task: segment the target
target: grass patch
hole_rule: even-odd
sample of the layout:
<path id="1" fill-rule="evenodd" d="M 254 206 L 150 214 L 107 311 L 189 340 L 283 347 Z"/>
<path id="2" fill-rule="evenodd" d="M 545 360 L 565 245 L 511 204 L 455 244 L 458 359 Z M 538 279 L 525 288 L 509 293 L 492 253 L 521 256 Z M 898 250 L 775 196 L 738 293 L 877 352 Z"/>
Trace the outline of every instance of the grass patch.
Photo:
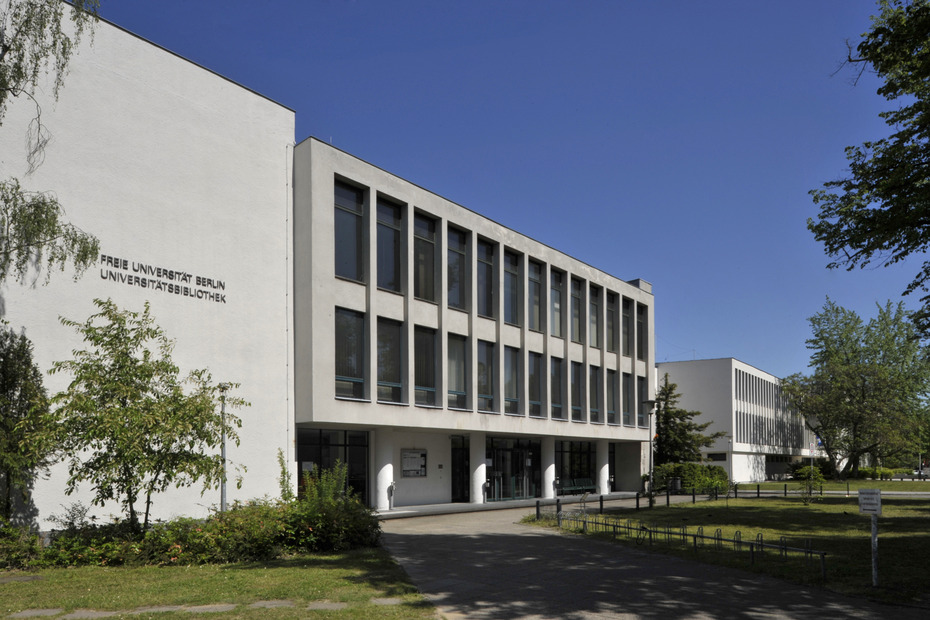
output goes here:
<path id="1" fill-rule="evenodd" d="M 846 481 L 826 481 L 823 485 L 823 492 L 846 492 L 848 487 L 850 494 L 854 494 L 858 488 L 877 489 L 892 492 L 925 492 L 930 493 L 930 480 L 921 481 L 913 480 L 906 480 L 884 481 L 868 479 L 858 479 Z M 800 488 L 799 482 L 794 480 L 782 482 L 748 483 L 738 485 L 739 495 L 755 493 L 757 486 L 764 491 L 783 491 L 786 484 L 789 495 L 798 492 Z"/>
<path id="2" fill-rule="evenodd" d="M 226 603 L 237 604 L 237 610 L 222 617 L 276 619 L 307 617 L 308 604 L 319 601 L 346 603 L 346 609 L 314 613 L 324 617 L 355 618 L 426 618 L 434 616 L 434 609 L 418 593 L 403 571 L 384 550 L 379 548 L 332 554 L 298 556 L 261 563 L 189 566 L 100 567 L 58 568 L 25 573 L 0 573 L 0 615 L 7 615 L 27 609 L 62 609 L 68 613 L 80 608 L 107 611 L 127 611 L 150 606 L 200 605 Z M 295 606 L 270 609 L 249 609 L 248 604 L 271 600 L 289 600 Z M 191 618 L 188 611 L 152 614 L 159 619 Z M 372 598 L 400 598 L 400 605 L 374 605 Z M 28 581 L 16 580 L 22 577 L 39 577 Z"/>
<path id="3" fill-rule="evenodd" d="M 930 605 L 924 560 L 930 553 L 930 500 L 920 498 L 882 497 L 882 514 L 879 518 L 879 588 L 873 588 L 871 578 L 871 523 L 869 515 L 859 515 L 857 497 L 826 496 L 806 507 L 798 497 L 764 497 L 677 504 L 641 510 L 613 509 L 602 514 L 625 525 L 629 519 L 653 529 L 668 528 L 680 537 L 669 542 L 664 535 L 655 538 L 651 550 L 767 574 L 794 582 L 825 587 L 846 594 L 863 595 L 888 602 Z M 759 533 L 766 543 L 778 543 L 783 536 L 787 545 L 826 552 L 826 582 L 822 584 L 819 557 L 811 561 L 799 555 L 782 558 L 777 551 L 768 549 L 751 564 L 747 542 L 755 541 Z M 696 534 L 701 527 L 705 536 L 713 536 L 719 527 L 722 538 L 734 539 L 738 531 L 743 544 L 738 552 L 728 543 L 717 549 L 711 541 L 704 541 L 695 552 L 692 537 L 681 543 L 680 534 L 684 527 L 689 534 Z M 620 535 L 619 542 L 648 546 L 648 539 Z"/>

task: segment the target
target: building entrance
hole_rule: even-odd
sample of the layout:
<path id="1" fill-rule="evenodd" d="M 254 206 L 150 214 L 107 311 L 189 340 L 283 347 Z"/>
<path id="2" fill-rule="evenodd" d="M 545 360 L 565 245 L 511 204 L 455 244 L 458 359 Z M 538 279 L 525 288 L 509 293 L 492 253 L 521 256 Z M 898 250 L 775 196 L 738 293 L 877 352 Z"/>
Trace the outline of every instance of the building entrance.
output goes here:
<path id="1" fill-rule="evenodd" d="M 488 501 L 496 501 L 539 497 L 540 486 L 540 463 L 541 453 L 539 440 L 529 440 L 498 438 L 487 438 L 488 476 Z"/>

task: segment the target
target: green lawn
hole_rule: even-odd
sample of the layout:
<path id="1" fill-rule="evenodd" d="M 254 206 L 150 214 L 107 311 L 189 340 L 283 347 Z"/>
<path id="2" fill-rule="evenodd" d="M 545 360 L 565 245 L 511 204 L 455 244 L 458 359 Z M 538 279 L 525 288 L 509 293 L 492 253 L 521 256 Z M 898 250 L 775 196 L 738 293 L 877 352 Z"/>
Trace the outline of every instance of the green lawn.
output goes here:
<path id="1" fill-rule="evenodd" d="M 844 593 L 868 596 L 886 601 L 916 603 L 930 606 L 930 581 L 927 570 L 927 560 L 930 556 L 930 499 L 882 496 L 883 515 L 878 518 L 879 540 L 879 588 L 872 588 L 871 557 L 871 521 L 869 515 L 859 515 L 857 497 L 826 496 L 806 507 L 798 497 L 743 498 L 737 499 L 677 504 L 667 507 L 661 501 L 656 508 L 610 510 L 604 513 L 624 524 L 644 525 L 652 529 L 667 528 L 680 536 L 669 542 L 664 536 L 654 537 L 653 550 L 764 573 L 792 581 L 825 587 Z M 747 543 L 756 540 L 760 533 L 765 543 L 778 543 L 784 536 L 786 545 L 826 552 L 826 583 L 822 582 L 819 558 L 808 559 L 799 554 L 783 558 L 774 550 L 767 550 L 752 563 Z M 695 551 L 693 535 L 681 543 L 682 527 L 691 536 L 702 528 L 704 536 L 713 536 L 719 527 L 722 538 L 735 538 L 738 532 L 743 543 L 739 552 L 729 543 L 716 548 L 712 541 L 703 541 Z M 618 539 L 627 544 L 649 545 L 648 539 L 622 536 Z"/>
<path id="2" fill-rule="evenodd" d="M 154 606 L 197 605 L 228 603 L 239 605 L 234 612 L 224 613 L 222 617 L 276 619 L 307 617 L 308 604 L 321 601 L 347 604 L 342 610 L 313 611 L 315 617 L 350 618 L 434 618 L 434 608 L 419 595 L 404 573 L 382 548 L 340 554 L 305 556 L 259 564 L 122 568 L 92 567 L 52 569 L 21 573 L 0 573 L 0 617 L 27 609 L 62 609 L 66 612 L 82 609 L 118 611 Z M 251 603 L 285 599 L 295 606 L 270 609 L 249 609 Z M 189 611 L 150 613 L 155 619 L 191 618 Z M 400 599 L 400 604 L 378 605 L 373 599 Z"/>
<path id="3" fill-rule="evenodd" d="M 859 479 L 847 481 L 828 481 L 823 484 L 823 491 L 844 492 L 848 489 L 852 494 L 858 488 L 880 489 L 884 491 L 901 492 L 921 492 L 930 493 L 930 481 L 917 481 L 905 480 L 883 481 L 867 479 Z M 786 484 L 789 494 L 798 492 L 799 486 L 797 481 L 782 482 L 748 483 L 738 485 L 739 495 L 755 493 L 757 485 L 764 491 L 783 491 Z"/>

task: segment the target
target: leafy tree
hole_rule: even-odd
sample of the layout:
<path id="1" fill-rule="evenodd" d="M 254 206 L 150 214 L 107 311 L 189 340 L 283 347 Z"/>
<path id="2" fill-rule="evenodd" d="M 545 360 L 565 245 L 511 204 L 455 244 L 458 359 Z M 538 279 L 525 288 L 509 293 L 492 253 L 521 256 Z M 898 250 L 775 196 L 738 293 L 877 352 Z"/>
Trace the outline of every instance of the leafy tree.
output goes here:
<path id="1" fill-rule="evenodd" d="M 238 417 L 227 412 L 223 421 L 217 402 L 229 384 L 214 385 L 207 370 L 194 370 L 183 380 L 171 358 L 173 344 L 153 321 L 147 302 L 142 313 L 119 309 L 112 301 L 94 301 L 100 311 L 83 323 L 61 318 L 62 325 L 75 328 L 88 348 L 75 351 L 73 360 L 55 362 L 51 372 L 68 372 L 74 377 L 67 390 L 52 398 L 60 424 L 60 446 L 68 456 L 69 467 L 68 494 L 84 481 L 94 486 L 94 504 L 101 505 L 108 500 L 121 500 L 132 528 L 139 524 L 136 502 L 145 499 L 144 527 L 148 526 L 152 496 L 172 486 L 190 486 L 201 480 L 205 489 L 217 487 L 225 473 L 223 458 L 217 453 L 224 434 L 238 446 L 236 429 L 242 425 Z M 246 405 L 243 400 L 225 393 L 227 409 Z"/>
<path id="2" fill-rule="evenodd" d="M 53 449 L 49 404 L 40 369 L 33 361 L 31 343 L 25 335 L 4 327 L 0 332 L 0 477 L 3 483 L 3 496 L 0 502 L 0 517 L 8 519 L 12 518 L 14 490 L 18 490 L 25 500 L 36 469 L 46 465 Z"/>
<path id="3" fill-rule="evenodd" d="M 42 122 L 41 109 L 34 95 L 42 76 L 52 72 L 53 93 L 56 98 L 65 78 L 73 49 L 85 32 L 92 31 L 99 0 L 72 0 L 68 3 L 57 0 L 7 0 L 0 4 L 0 123 L 1 127 L 11 98 L 25 97 L 31 99 L 35 107 L 35 114 L 27 132 L 28 151 L 27 156 L 28 171 L 32 172 L 41 162 L 49 135 Z M 0 283 L 11 274 L 24 283 L 28 267 L 46 262 L 49 277 L 55 265 L 62 269 L 69 260 L 73 262 L 78 276 L 93 263 L 99 253 L 99 244 L 96 238 L 65 222 L 63 208 L 51 194 L 24 191 L 16 178 L 0 181 Z M 70 18 L 70 27 L 65 17 L 66 12 Z"/>
<path id="4" fill-rule="evenodd" d="M 903 260 L 912 254 L 924 254 L 930 246 L 928 219 L 930 212 L 930 0 L 880 0 L 880 11 L 856 48 L 857 56 L 850 49 L 849 62 L 872 69 L 884 82 L 877 92 L 898 107 L 880 114 L 892 131 L 890 136 L 845 148 L 850 170 L 847 177 L 825 183 L 822 189 L 811 191 L 814 203 L 819 206 L 818 218 L 808 220 L 808 226 L 833 260 L 827 267 L 863 268 L 873 263 L 887 266 Z M 905 290 L 905 295 L 920 290 L 923 309 L 914 317 L 924 331 L 930 331 L 930 260 L 925 260 L 922 269 Z"/>
<path id="5" fill-rule="evenodd" d="M 657 466 L 667 463 L 681 463 L 701 461 L 701 448 L 710 446 L 720 437 L 726 434 L 722 431 L 708 435 L 702 434 L 713 422 L 699 423 L 693 421 L 694 417 L 701 415 L 699 411 L 688 411 L 677 407 L 682 394 L 677 393 L 677 384 L 671 383 L 666 372 L 657 392 L 656 413 L 655 462 Z"/>
<path id="6" fill-rule="evenodd" d="M 907 450 L 925 410 L 924 403 L 930 377 L 930 362 L 920 342 L 918 333 L 902 303 L 879 306 L 877 316 L 866 323 L 853 311 L 840 307 L 828 299 L 822 311 L 809 319 L 813 334 L 806 344 L 811 351 L 811 375 L 796 374 L 784 380 L 783 388 L 790 404 L 805 417 L 807 426 L 819 436 L 834 471 L 843 479 L 850 474 L 857 475 L 860 458 L 867 454 L 886 456 Z"/>

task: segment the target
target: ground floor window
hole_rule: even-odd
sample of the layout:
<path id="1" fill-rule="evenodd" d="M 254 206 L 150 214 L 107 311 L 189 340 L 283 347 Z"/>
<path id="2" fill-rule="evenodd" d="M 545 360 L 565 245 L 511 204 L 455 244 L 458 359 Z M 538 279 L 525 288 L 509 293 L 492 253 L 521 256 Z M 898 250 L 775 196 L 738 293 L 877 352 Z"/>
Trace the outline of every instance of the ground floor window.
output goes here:
<path id="1" fill-rule="evenodd" d="M 486 443 L 488 501 L 494 501 L 540 497 L 541 485 L 541 449 L 539 440 L 488 437 Z"/>
<path id="2" fill-rule="evenodd" d="M 586 478 L 596 481 L 596 447 L 593 442 L 583 441 L 556 441 L 555 463 L 557 480 L 563 481 L 571 479 Z"/>
<path id="3" fill-rule="evenodd" d="M 367 431 L 350 431 L 297 428 L 297 458 L 301 479 L 305 472 L 311 472 L 318 468 L 326 469 L 331 468 L 338 462 L 346 463 L 348 470 L 348 484 L 363 502 L 368 506 L 368 457 L 369 437 Z"/>

